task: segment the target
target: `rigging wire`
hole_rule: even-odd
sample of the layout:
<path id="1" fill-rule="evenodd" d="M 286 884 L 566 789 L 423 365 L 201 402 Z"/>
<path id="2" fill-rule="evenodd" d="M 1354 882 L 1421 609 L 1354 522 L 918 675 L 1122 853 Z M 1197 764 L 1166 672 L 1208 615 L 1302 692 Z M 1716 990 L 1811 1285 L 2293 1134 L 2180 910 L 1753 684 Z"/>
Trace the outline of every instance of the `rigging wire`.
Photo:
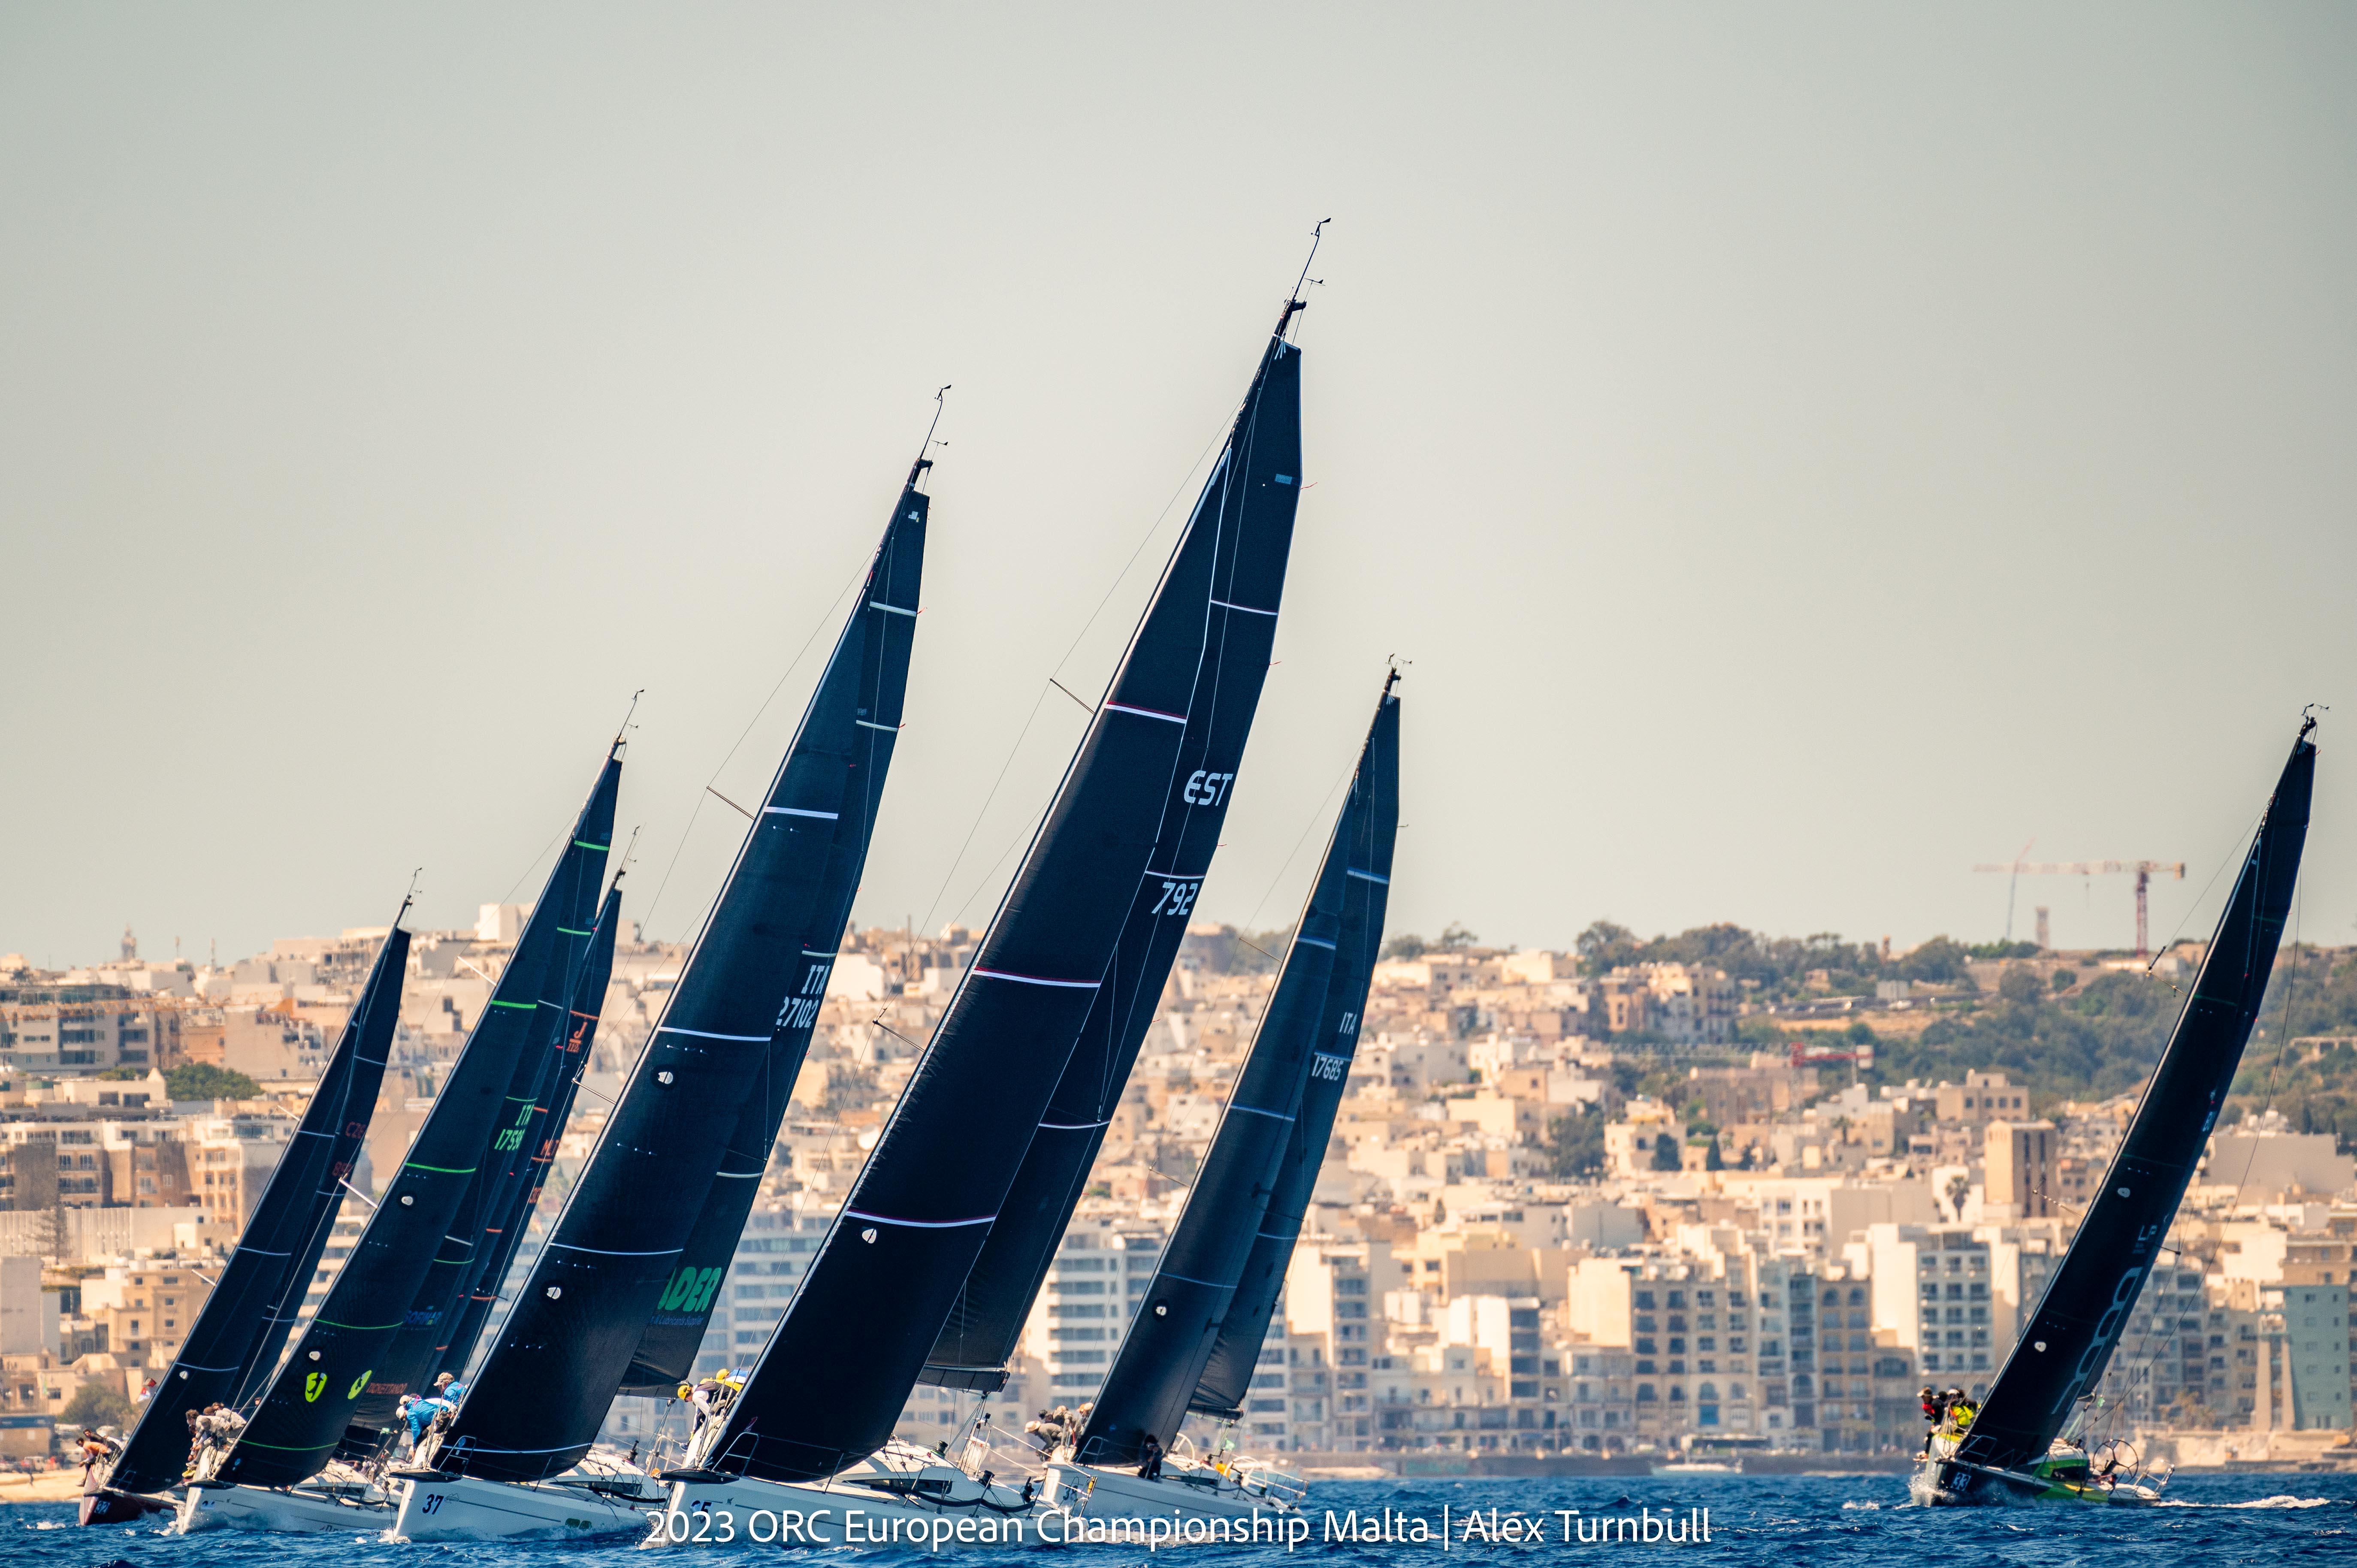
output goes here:
<path id="1" fill-rule="evenodd" d="M 674 847 L 674 853 L 640 920 L 641 929 L 651 933 L 652 918 L 702 811 L 705 795 L 724 771 L 810 650 L 818 637 L 833 621 L 845 594 L 853 591 L 874 562 L 872 554 L 863 557 L 858 566 L 815 621 L 807 639 L 697 793 L 696 801 Z"/>
<path id="2" fill-rule="evenodd" d="M 2275 1061 L 2271 1064 L 2260 1117 L 2271 1111 L 2278 1075 L 2291 1042 L 2291 1017 L 2299 968 L 2305 885 L 2303 881 L 2296 886 L 2291 965 L 2285 983 L 2281 1037 Z M 2146 1313 L 2146 1326 L 2123 1380 L 2124 1390 L 2131 1392 L 2140 1384 L 2149 1382 L 2150 1373 L 2171 1336 L 2166 1336 L 2147 1352 L 2146 1348 L 2156 1334 L 2153 1313 Z M 2236 1187 L 2246 1186 L 2258 1147 L 2254 1138 Z M 2111 1420 L 2116 1421 L 2126 1415 L 2126 1394 L 2115 1403 Z M 2176 1251 L 2181 1268 L 2184 1254 L 2181 1249 L 2161 1249 Z"/>
<path id="3" fill-rule="evenodd" d="M 1194 487 L 1206 459 L 1222 445 L 1247 400 L 1240 400 L 1215 428 L 1214 433 L 1144 532 L 1081 628 L 1049 671 L 1032 708 L 974 817 L 956 855 L 952 860 L 920 924 L 930 930 L 948 889 L 980 829 L 1051 687 L 1064 693 L 1093 715 L 1094 708 L 1076 696 L 1059 679 L 1088 634 L 1167 521 L 1177 501 Z M 953 915 L 962 916 L 990 880 L 986 875 L 981 885 L 953 909 Z M 1012 842 L 991 868 L 993 875 L 1015 846 Z M 1038 816 L 1026 818 L 1027 824 L 1036 824 Z"/>

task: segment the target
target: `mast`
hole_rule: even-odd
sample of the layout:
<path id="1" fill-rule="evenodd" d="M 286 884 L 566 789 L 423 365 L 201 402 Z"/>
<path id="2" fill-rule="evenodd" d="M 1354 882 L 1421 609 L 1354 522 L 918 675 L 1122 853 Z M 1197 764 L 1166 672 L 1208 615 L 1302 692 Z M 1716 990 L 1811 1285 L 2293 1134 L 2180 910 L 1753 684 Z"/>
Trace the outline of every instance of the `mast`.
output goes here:
<path id="1" fill-rule="evenodd" d="M 753 1187 L 757 1181 L 720 1180 L 748 1100 L 782 1104 L 806 1051 L 848 910 L 830 897 L 829 868 L 846 832 L 866 843 L 898 736 L 914 632 L 930 500 L 914 487 L 929 466 L 920 456 L 890 517 L 866 581 L 711 915 L 586 1167 L 524 1281 L 436 1462 L 492 1481 L 534 1481 L 571 1467 L 587 1450 L 651 1323 L 692 1291 L 698 1311 L 709 1309 L 735 1238 L 708 1266 L 686 1255 L 714 1187 Z"/>
<path id="2" fill-rule="evenodd" d="M 1093 1004 L 1156 843 L 1194 703 L 1202 690 L 1208 628 L 1222 543 L 1220 516 L 1198 512 L 1189 521 L 1048 811 L 894 1112 L 743 1390 L 697 1452 L 706 1468 L 782 1482 L 825 1477 L 882 1446 L 1006 1199 Z M 1236 482 L 1275 485 L 1270 467 Z"/>
<path id="3" fill-rule="evenodd" d="M 264 1487 L 294 1485 L 314 1474 L 332 1456 L 363 1396 L 399 1396 L 389 1358 L 461 1201 L 474 1190 L 476 1172 L 495 1155 L 516 1064 L 542 1012 L 564 1010 L 566 997 L 549 995 L 552 959 L 591 923 L 609 845 L 621 765 L 619 745 L 609 754 L 481 1015 L 332 1286 L 215 1474 L 221 1481 Z"/>
<path id="4" fill-rule="evenodd" d="M 1289 308 L 1266 345 L 1232 429 L 1195 507 L 1191 527 L 1215 527 L 1220 540 L 1201 680 L 1192 703 L 1152 851 L 1076 1045 L 990 1233 L 952 1305 L 919 1380 L 952 1387 L 996 1390 L 1071 1218 L 1155 1012 L 1219 841 L 1272 654 L 1300 485 L 1299 352 L 1280 335 L 1294 312 Z"/>
<path id="5" fill-rule="evenodd" d="M 2296 883 L 2309 817 L 2315 762 L 2311 719 L 2304 719 L 2189 995 L 2136 1113 L 2068 1251 L 2008 1356 L 1956 1455 L 1965 1463 L 1999 1470 L 2041 1460 L 2081 1397 L 2100 1379 L 2159 1251 L 2221 1111 L 2262 1004 Z M 1959 1496 L 1975 1490 L 1987 1477 L 1959 1468 L 1945 1483 Z"/>
<path id="6" fill-rule="evenodd" d="M 156 1492 L 179 1480 L 189 1446 L 185 1415 L 217 1402 L 230 1404 L 256 1365 L 274 1361 L 291 1311 L 278 1310 L 288 1300 L 299 1305 L 315 1256 L 333 1225 L 373 1112 L 397 1019 L 411 935 L 399 925 L 410 907 L 405 899 L 301 1120 L 218 1281 L 192 1324 L 177 1359 L 148 1398 L 108 1478 L 112 1489 L 133 1493 Z"/>
<path id="7" fill-rule="evenodd" d="M 1394 676 L 1387 678 L 1351 786 L 1261 1026 L 1193 1187 L 1075 1447 L 1081 1463 L 1135 1464 L 1148 1434 L 1166 1448 L 1176 1438 L 1210 1361 L 1237 1329 L 1237 1292 L 1256 1256 L 1274 1198 L 1305 1198 L 1322 1160 L 1381 932 L 1396 807 L 1397 699 L 1390 694 Z M 1265 1316 L 1254 1326 L 1248 1361 L 1256 1359 Z M 1244 1301 L 1247 1321 L 1259 1304 L 1257 1291 Z M 1323 1118 L 1314 1137 L 1301 1130 Z"/>

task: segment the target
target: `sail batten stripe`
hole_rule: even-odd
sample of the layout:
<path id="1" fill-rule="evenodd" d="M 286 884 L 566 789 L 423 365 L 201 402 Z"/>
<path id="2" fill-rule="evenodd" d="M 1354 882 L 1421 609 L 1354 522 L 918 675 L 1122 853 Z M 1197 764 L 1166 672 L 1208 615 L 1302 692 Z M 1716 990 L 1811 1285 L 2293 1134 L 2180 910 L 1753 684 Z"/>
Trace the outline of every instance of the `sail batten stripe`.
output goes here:
<path id="1" fill-rule="evenodd" d="M 1182 1283 L 1193 1283 L 1215 1289 L 1233 1289 L 1232 1283 L 1202 1279 L 1167 1273 L 1158 1275 L 1160 1279 Z"/>
<path id="2" fill-rule="evenodd" d="M 1187 721 L 1183 714 L 1175 714 L 1120 703 L 1108 701 L 1103 704 L 1103 709 L 1144 716 L 1184 725 Z"/>
<path id="3" fill-rule="evenodd" d="M 1316 939 L 1297 936 L 1294 939 L 1297 945 L 1308 945 L 1330 951 L 1337 950 L 1337 943 Z"/>
<path id="4" fill-rule="evenodd" d="M 915 610 L 888 604 L 878 600 L 871 600 L 869 607 L 874 609 L 914 618 L 919 613 Z"/>
<path id="5" fill-rule="evenodd" d="M 1051 988 L 1097 990 L 1102 983 L 1030 976 L 974 966 L 969 972 L 978 976 Z"/>
<path id="6" fill-rule="evenodd" d="M 845 1217 L 907 1228 L 935 1230 L 955 1229 L 994 1223 L 997 1218 L 996 1214 L 960 1219 L 930 1221 L 893 1217 L 846 1208 L 841 1211 Z"/>
<path id="7" fill-rule="evenodd" d="M 896 735 L 900 726 L 876 723 L 862 719 L 856 719 L 855 723 L 857 726 Z"/>
<path id="8" fill-rule="evenodd" d="M 1276 610 L 1267 609 L 1224 601 L 1214 598 L 1209 602 L 1219 607 L 1273 618 L 1279 614 Z"/>
<path id="9" fill-rule="evenodd" d="M 777 814 L 812 818 L 833 821 L 839 820 L 839 812 L 779 806 L 763 807 L 763 814 Z"/>
<path id="10" fill-rule="evenodd" d="M 601 1256 L 626 1257 L 651 1257 L 676 1255 L 683 1248 L 639 1251 L 599 1249 L 551 1241 L 545 1244 L 552 1249 L 580 1252 Z"/>
<path id="11" fill-rule="evenodd" d="M 1112 1123 L 1108 1120 L 1080 1123 L 1059 1123 L 1044 1122 L 1038 1124 L 1038 1130 L 1049 1131 L 1088 1131 L 1108 1126 Z"/>
<path id="12" fill-rule="evenodd" d="M 1232 1112 L 1241 1112 L 1289 1123 L 1297 1119 L 1294 1115 L 1266 1110 L 1235 1102 L 1227 1108 Z"/>
<path id="13" fill-rule="evenodd" d="M 757 1036 L 748 1036 L 716 1033 L 670 1026 L 660 1026 L 655 1032 L 678 1034 L 696 1037 L 742 1043 L 768 1043 L 771 1036 L 768 1035 Z"/>
<path id="14" fill-rule="evenodd" d="M 1377 885 L 1388 886 L 1390 880 L 1388 876 L 1354 867 L 1346 868 L 1346 875 L 1351 877 L 1359 878 Z"/>

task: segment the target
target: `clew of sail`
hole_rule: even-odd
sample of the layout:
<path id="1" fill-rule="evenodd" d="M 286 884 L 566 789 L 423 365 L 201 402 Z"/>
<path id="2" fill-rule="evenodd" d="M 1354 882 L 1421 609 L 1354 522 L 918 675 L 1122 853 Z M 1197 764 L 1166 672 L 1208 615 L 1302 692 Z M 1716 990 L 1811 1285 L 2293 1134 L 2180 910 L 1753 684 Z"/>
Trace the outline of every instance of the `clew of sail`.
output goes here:
<path id="1" fill-rule="evenodd" d="M 1956 1455 L 1967 1464 L 2013 1470 L 2043 1458 L 2078 1402 L 2100 1379 L 2163 1242 L 2221 1110 L 2261 1006 L 2291 901 L 2309 823 L 2315 760 L 2311 721 L 2302 725 L 2191 988 L 2137 1110 L 2069 1249 L 2002 1367 Z M 1989 1477 L 1959 1468 L 1946 1484 L 1960 1494 L 1977 1490 Z"/>
<path id="2" fill-rule="evenodd" d="M 1398 816 L 1399 702 L 1387 681 L 1353 789 L 1365 789 L 1367 808 L 1358 821 L 1346 875 L 1350 887 L 1328 990 L 1286 1151 L 1241 1273 L 1189 1402 L 1189 1409 L 1232 1420 L 1239 1416 L 1328 1146 L 1355 1050 L 1383 929 Z"/>
<path id="3" fill-rule="evenodd" d="M 594 1149 L 477 1375 L 436 1462 L 482 1479 L 529 1482 L 567 1470 L 587 1452 L 654 1316 L 693 1294 L 701 1311 L 715 1300 L 725 1261 L 690 1274 L 684 1254 L 749 1097 L 788 1094 L 825 989 L 846 911 L 827 899 L 834 844 L 847 819 L 864 840 L 880 795 L 901 716 L 930 505 L 915 486 L 927 465 L 920 461 L 901 495 L 827 666 L 683 971 Z"/>
<path id="4" fill-rule="evenodd" d="M 546 975 L 565 928 L 586 929 L 593 917 L 610 840 L 621 766 L 619 743 L 606 761 L 482 1014 L 335 1281 L 214 1476 L 223 1481 L 253 1486 L 291 1486 L 317 1473 L 335 1453 L 361 1401 L 373 1391 L 382 1398 L 390 1354 L 430 1268 L 479 1168 L 492 1157 L 516 1062 L 541 1012 L 565 1004 L 548 997 Z"/>
<path id="5" fill-rule="evenodd" d="M 1195 510 L 1196 526 L 1216 527 L 1218 541 L 1203 667 L 1150 856 L 1079 1037 L 988 1238 L 952 1305 L 920 1380 L 956 1387 L 997 1388 L 1085 1184 L 1154 1014 L 1220 838 L 1272 652 L 1300 485 L 1300 352 L 1280 337 L 1273 337 Z"/>
<path id="6" fill-rule="evenodd" d="M 396 918 L 303 1116 L 219 1279 L 190 1327 L 176 1359 L 145 1405 L 108 1479 L 114 1490 L 152 1494 L 180 1480 L 189 1444 L 186 1415 L 216 1402 L 235 1406 L 244 1382 L 274 1360 L 336 1217 L 371 1121 L 397 1023 L 410 938 Z"/>

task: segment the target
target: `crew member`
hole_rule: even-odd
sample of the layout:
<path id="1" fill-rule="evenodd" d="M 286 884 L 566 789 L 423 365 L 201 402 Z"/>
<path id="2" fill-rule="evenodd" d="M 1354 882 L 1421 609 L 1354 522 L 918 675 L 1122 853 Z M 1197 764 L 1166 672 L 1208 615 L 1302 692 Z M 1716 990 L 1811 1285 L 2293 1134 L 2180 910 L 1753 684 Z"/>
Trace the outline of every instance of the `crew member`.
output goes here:
<path id="1" fill-rule="evenodd" d="M 1156 1435 L 1150 1432 L 1144 1434 L 1140 1446 L 1140 1462 L 1137 1474 L 1141 1480 L 1160 1480 L 1164 1451 Z"/>

